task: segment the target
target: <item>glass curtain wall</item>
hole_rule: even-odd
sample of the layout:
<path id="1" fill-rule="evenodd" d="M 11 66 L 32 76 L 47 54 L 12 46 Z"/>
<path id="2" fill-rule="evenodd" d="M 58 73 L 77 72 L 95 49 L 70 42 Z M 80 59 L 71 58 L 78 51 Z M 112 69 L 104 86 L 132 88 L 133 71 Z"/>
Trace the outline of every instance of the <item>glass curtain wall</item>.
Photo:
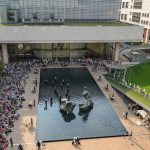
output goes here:
<path id="1" fill-rule="evenodd" d="M 119 18 L 119 11 L 121 3 L 121 0 L 5 0 L 8 10 L 18 10 L 19 15 L 20 19 L 31 19 L 35 18 L 40 19 L 78 19 L 82 20 L 87 19 L 97 19 L 118 20 Z"/>

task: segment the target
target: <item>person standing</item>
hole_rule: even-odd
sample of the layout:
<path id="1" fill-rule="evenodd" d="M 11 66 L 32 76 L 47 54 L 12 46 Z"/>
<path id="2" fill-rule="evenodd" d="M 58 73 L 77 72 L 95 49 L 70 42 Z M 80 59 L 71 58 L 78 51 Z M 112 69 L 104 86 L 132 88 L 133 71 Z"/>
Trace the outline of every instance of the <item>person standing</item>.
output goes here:
<path id="1" fill-rule="evenodd" d="M 13 140 L 11 136 L 10 141 L 11 146 L 13 149 Z"/>
<path id="2" fill-rule="evenodd" d="M 78 138 L 74 137 L 73 138 L 72 145 L 76 145 L 76 139 Z"/>
<path id="3" fill-rule="evenodd" d="M 50 98 L 50 105 L 52 106 L 53 103 L 52 98 L 51 96 Z"/>
<path id="4" fill-rule="evenodd" d="M 33 126 L 33 118 L 31 118 L 31 126 Z"/>
<path id="5" fill-rule="evenodd" d="M 65 80 L 63 78 L 62 82 L 63 86 L 65 84 Z"/>
<path id="6" fill-rule="evenodd" d="M 37 143 L 38 150 L 40 150 L 41 144 L 38 140 Z"/>
<path id="7" fill-rule="evenodd" d="M 35 106 L 35 100 L 34 98 L 33 102 L 34 108 Z"/>
<path id="8" fill-rule="evenodd" d="M 127 120 L 128 116 L 128 112 L 125 113 L 125 117 Z"/>
<path id="9" fill-rule="evenodd" d="M 61 89 L 63 89 L 63 83 L 61 83 L 60 87 L 61 85 Z"/>
<path id="10" fill-rule="evenodd" d="M 57 77 L 55 75 L 54 79 L 55 83 L 57 81 Z"/>
<path id="11" fill-rule="evenodd" d="M 37 88 L 37 77 L 35 80 L 35 85 Z"/>
<path id="12" fill-rule="evenodd" d="M 60 106 L 61 104 L 61 100 L 62 98 L 60 94 L 59 101 Z"/>
<path id="13" fill-rule="evenodd" d="M 67 83 L 66 87 L 67 85 L 67 89 L 69 89 L 69 83 Z"/>
<path id="14" fill-rule="evenodd" d="M 76 138 L 76 144 L 79 145 L 80 145 L 80 140 L 78 135 Z"/>
<path id="15" fill-rule="evenodd" d="M 132 131 L 130 131 L 129 136 L 132 136 Z"/>

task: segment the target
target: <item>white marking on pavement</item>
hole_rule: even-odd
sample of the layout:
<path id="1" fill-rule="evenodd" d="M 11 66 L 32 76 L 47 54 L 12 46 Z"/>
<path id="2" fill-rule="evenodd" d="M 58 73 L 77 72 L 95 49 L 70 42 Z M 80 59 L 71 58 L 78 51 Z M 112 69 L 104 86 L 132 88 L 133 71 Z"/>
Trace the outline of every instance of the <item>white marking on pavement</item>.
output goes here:
<path id="1" fill-rule="evenodd" d="M 30 109 L 21 109 L 19 110 L 23 110 L 26 111 Z"/>
<path id="2" fill-rule="evenodd" d="M 14 144 L 12 145 L 17 145 L 21 144 L 22 145 L 31 145 L 36 143 L 20 143 L 18 144 Z"/>

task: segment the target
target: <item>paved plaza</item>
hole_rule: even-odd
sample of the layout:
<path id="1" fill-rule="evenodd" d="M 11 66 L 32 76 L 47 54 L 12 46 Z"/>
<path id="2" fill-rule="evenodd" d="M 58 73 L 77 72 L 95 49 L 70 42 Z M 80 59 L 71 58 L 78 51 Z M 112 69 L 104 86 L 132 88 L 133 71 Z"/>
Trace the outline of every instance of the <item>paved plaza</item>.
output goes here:
<path id="1" fill-rule="evenodd" d="M 104 93 L 106 97 L 110 102 L 114 110 L 129 133 L 132 131 L 132 136 L 115 137 L 109 138 L 103 138 L 89 139 L 81 140 L 81 145 L 77 147 L 74 147 L 71 143 L 73 142 L 71 141 L 51 142 L 42 144 L 41 150 L 73 150 L 77 149 L 82 150 L 137 150 L 148 150 L 150 146 L 150 129 L 142 126 L 137 126 L 136 122 L 141 120 L 136 116 L 135 116 L 133 112 L 129 111 L 127 106 L 124 101 L 124 97 L 114 90 L 105 79 L 102 74 L 104 73 L 99 70 L 95 72 L 92 72 L 92 68 L 89 66 L 87 66 L 91 74 L 97 83 L 98 85 Z M 40 67 L 39 69 L 39 73 L 37 74 L 31 73 L 28 78 L 26 83 L 25 92 L 24 97 L 25 95 L 26 100 L 23 104 L 23 108 L 19 110 L 20 116 L 19 120 L 15 121 L 15 127 L 13 128 L 13 132 L 10 134 L 8 138 L 12 137 L 13 139 L 14 146 L 15 147 L 11 148 L 9 143 L 9 145 L 7 149 L 10 150 L 17 150 L 19 144 L 23 144 L 24 150 L 35 150 L 37 149 L 35 141 L 36 121 L 36 116 L 38 100 L 39 86 L 40 85 L 38 84 L 35 95 L 31 93 L 31 89 L 33 88 L 33 80 L 37 77 L 39 84 L 40 75 Z M 123 111 L 124 112 L 128 112 L 128 119 L 123 119 L 121 115 Z M 34 100 L 34 98 L 36 103 L 35 107 L 29 108 L 28 104 Z M 113 101 L 110 100 L 110 94 L 113 94 L 111 93 L 115 93 L 115 100 Z M 98 80 L 98 76 L 101 75 L 103 80 L 99 81 Z M 50 67 L 60 67 L 60 65 L 50 65 L 52 66 L 47 66 Z M 71 65 L 68 67 L 80 67 L 77 65 Z M 105 88 L 108 83 L 108 91 L 105 90 Z M 33 118 L 33 127 L 31 124 L 31 118 Z"/>

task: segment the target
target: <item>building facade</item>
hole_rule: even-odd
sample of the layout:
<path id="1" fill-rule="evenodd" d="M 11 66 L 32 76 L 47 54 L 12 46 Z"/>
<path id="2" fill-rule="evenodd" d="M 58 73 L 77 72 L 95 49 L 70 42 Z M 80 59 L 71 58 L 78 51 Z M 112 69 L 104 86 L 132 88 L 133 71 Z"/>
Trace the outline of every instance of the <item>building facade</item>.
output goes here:
<path id="1" fill-rule="evenodd" d="M 120 42 L 141 42 L 143 33 L 143 27 L 132 26 L 122 23 L 116 22 L 117 26 L 114 25 L 114 22 L 119 20 L 121 0 L 0 0 L 0 22 L 3 24 L 11 24 L 11 26 L 0 26 L 0 52 L 4 62 L 6 64 L 13 59 L 31 56 L 38 58 L 50 58 L 54 59 L 59 58 L 66 58 L 70 59 L 72 58 L 95 57 L 99 57 L 108 58 L 112 59 L 117 62 L 119 61 Z M 78 22 L 83 22 L 108 21 L 113 23 L 107 27 L 106 24 L 98 26 L 70 26 L 65 24 L 67 21 Z M 40 26 L 37 24 L 59 24 L 60 22 L 66 25 L 64 26 Z M 12 26 L 12 24 L 19 24 L 19 26 Z M 35 26 L 31 26 L 28 24 L 35 24 Z"/>
<path id="2" fill-rule="evenodd" d="M 68 20 L 115 20 L 119 20 L 119 12 L 120 8 L 121 0 L 0 0 L 0 19 L 2 23 L 9 23 L 28 22 L 32 22 L 36 20 L 43 22 L 55 20 L 63 21 Z"/>
<path id="3" fill-rule="evenodd" d="M 120 21 L 132 24 L 139 25 L 144 27 L 143 36 L 143 42 L 145 43 L 150 42 L 150 0 L 122 0 L 120 16 Z"/>
<path id="4" fill-rule="evenodd" d="M 38 58 L 50 58 L 54 59 L 59 58 L 59 59 L 63 58 L 68 59 L 74 58 L 93 57 L 100 57 L 106 59 L 112 59 L 118 63 L 119 58 L 120 42 L 142 42 L 143 27 L 137 26 L 121 26 L 117 27 L 111 26 L 56 26 L 2 26 L 0 29 L 0 41 L 1 47 L 0 51 L 2 52 L 4 63 L 8 63 L 10 61 L 19 57 L 21 58 L 31 56 Z M 109 52 L 112 42 L 116 46 Z"/>

